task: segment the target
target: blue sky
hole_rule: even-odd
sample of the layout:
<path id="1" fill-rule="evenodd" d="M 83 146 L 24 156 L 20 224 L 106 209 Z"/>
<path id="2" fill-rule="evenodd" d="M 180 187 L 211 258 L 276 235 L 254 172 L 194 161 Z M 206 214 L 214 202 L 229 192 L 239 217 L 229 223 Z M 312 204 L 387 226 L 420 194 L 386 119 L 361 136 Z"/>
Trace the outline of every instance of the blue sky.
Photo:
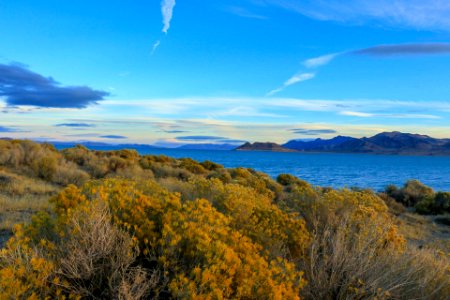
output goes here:
<path id="1" fill-rule="evenodd" d="M 133 142 L 165 145 L 189 142 L 213 142 L 268 141 L 283 142 L 290 139 L 323 137 L 327 138 L 340 134 L 360 137 L 393 130 L 426 134 L 438 137 L 450 137 L 450 2 L 442 0 L 384 0 L 310 1 L 279 0 L 201 1 L 197 0 L 131 1 L 118 0 L 98 1 L 17 0 L 0 2 L 0 136 L 46 140 L 91 140 L 115 143 Z"/>

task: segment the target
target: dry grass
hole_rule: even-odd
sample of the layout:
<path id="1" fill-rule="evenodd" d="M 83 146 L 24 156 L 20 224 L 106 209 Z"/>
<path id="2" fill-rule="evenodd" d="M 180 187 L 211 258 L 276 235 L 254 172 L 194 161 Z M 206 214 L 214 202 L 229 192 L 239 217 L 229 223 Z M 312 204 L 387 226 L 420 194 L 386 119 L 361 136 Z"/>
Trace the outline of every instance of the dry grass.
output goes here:
<path id="1" fill-rule="evenodd" d="M 3 232 L 3 236 L 9 235 L 13 226 L 18 223 L 28 223 L 30 220 L 32 215 L 47 208 L 49 197 L 59 192 L 60 188 L 43 181 L 26 177 L 21 175 L 18 175 L 8 170 L 0 169 L 0 231 Z"/>
<path id="2" fill-rule="evenodd" d="M 68 292 L 79 295 L 84 298 L 127 299 L 141 299 L 148 295 L 151 289 L 155 287 L 157 280 L 155 280 L 156 274 L 149 275 L 145 270 L 139 267 L 132 267 L 138 253 L 130 236 L 111 224 L 111 216 L 104 204 L 96 203 L 91 211 L 78 211 L 70 218 L 68 226 L 72 234 L 63 242 L 58 250 L 58 259 L 60 268 L 59 275 L 69 282 Z"/>
<path id="3" fill-rule="evenodd" d="M 411 247 L 402 252 L 392 249 L 380 249 L 379 241 L 377 241 L 382 224 L 378 224 L 372 228 L 366 228 L 367 234 L 361 235 L 355 232 L 349 234 L 348 220 L 342 218 L 339 223 L 327 225 L 322 229 L 315 232 L 307 260 L 300 262 L 300 269 L 304 270 L 308 284 L 302 293 L 306 299 L 390 299 L 446 299 L 450 292 L 449 287 L 449 259 L 442 253 L 428 249 L 419 249 L 415 247 Z"/>
<path id="4" fill-rule="evenodd" d="M 29 195 L 21 197 L 7 198 L 3 195 L 0 195 L 0 230 L 8 231 L 12 229 L 15 224 L 22 223 L 28 223 L 30 220 L 32 215 L 39 211 L 45 210 L 48 206 L 48 196 L 31 196 Z"/>
<path id="5" fill-rule="evenodd" d="M 421 248 L 426 248 L 439 249 L 450 254 L 450 226 L 437 224 L 434 222 L 435 216 L 423 216 L 411 213 L 405 213 L 398 216 L 399 226 L 400 231 L 411 244 Z"/>

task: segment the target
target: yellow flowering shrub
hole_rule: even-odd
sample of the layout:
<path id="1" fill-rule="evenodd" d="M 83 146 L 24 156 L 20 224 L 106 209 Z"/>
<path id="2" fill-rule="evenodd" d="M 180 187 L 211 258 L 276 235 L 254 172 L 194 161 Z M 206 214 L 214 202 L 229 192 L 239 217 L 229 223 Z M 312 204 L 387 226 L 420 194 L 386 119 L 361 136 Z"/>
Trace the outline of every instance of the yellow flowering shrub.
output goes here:
<path id="1" fill-rule="evenodd" d="M 24 229 L 18 225 L 15 230 L 15 237 L 10 239 L 5 249 L 0 250 L 0 299 L 40 299 L 44 298 L 49 299 L 61 295 L 61 290 L 55 284 L 54 288 L 49 288 L 49 282 L 59 283 L 60 281 L 56 273 L 56 267 L 52 261 L 44 258 L 38 250 L 33 247 L 30 239 L 24 233 Z M 45 248 L 52 248 L 51 244 L 44 240 L 39 243 Z"/>
<path id="2" fill-rule="evenodd" d="M 247 197 L 259 195 L 252 189 L 240 191 L 237 185 L 227 186 L 224 191 L 232 196 L 223 200 L 223 212 L 218 211 L 209 200 L 201 199 L 182 201 L 179 194 L 169 192 L 152 181 L 139 182 L 124 180 L 110 179 L 90 182 L 80 188 L 70 186 L 52 200 L 54 212 L 37 216 L 29 226 L 17 231 L 16 235 L 2 252 L 0 291 L 6 297 L 24 296 L 49 297 L 84 297 L 90 293 L 100 294 L 100 286 L 110 291 L 121 291 L 120 286 L 134 269 L 130 269 L 131 264 L 140 268 L 155 283 L 145 292 L 146 296 L 169 295 L 175 298 L 208 299 L 299 299 L 300 291 L 305 284 L 302 274 L 287 258 L 286 252 L 272 250 L 280 245 L 292 248 L 292 256 L 299 249 L 304 249 L 308 240 L 304 225 L 301 221 L 276 209 L 267 198 L 256 200 Z M 244 203 L 252 201 L 248 215 L 239 217 L 237 209 L 238 198 Z M 114 250 L 106 239 L 110 236 L 118 236 L 122 246 Z M 120 262 L 124 273 L 117 278 L 111 267 Z M 133 264 L 125 257 L 133 257 L 134 245 L 138 251 Z M 98 213 L 98 207 L 107 207 L 107 213 Z M 116 229 L 111 229 L 104 221 L 106 217 Z M 131 242 L 127 242 L 121 231 L 126 232 Z M 21 257 L 11 258 L 17 253 L 23 253 Z M 299 230 L 298 235 L 287 231 Z"/>
<path id="3" fill-rule="evenodd" d="M 303 284 L 301 273 L 296 271 L 294 266 L 281 258 L 275 261 L 269 261 L 267 257 L 260 256 L 261 246 L 254 243 L 248 238 L 230 227 L 230 219 L 216 211 L 207 200 L 198 200 L 183 204 L 180 212 L 166 215 L 164 219 L 163 242 L 164 240 L 163 254 L 161 258 L 163 264 L 166 269 L 171 270 L 177 274 L 169 286 L 174 296 L 184 298 L 217 299 L 241 298 L 266 299 L 297 299 L 299 290 Z"/>
<path id="4" fill-rule="evenodd" d="M 339 218 L 348 217 L 350 221 L 348 225 L 352 227 L 351 232 L 356 233 L 360 236 L 359 240 L 361 240 L 361 236 L 367 236 L 376 237 L 376 241 L 380 249 L 391 248 L 401 251 L 406 246 L 406 242 L 402 235 L 400 234 L 393 218 L 389 213 L 389 209 L 382 199 L 370 191 L 353 191 L 344 189 L 339 191 L 333 190 L 326 192 L 322 197 L 319 209 L 328 211 L 328 216 L 335 214 L 334 218 Z M 359 241 L 356 238 L 355 242 Z M 371 231 L 373 228 L 375 232 Z"/>

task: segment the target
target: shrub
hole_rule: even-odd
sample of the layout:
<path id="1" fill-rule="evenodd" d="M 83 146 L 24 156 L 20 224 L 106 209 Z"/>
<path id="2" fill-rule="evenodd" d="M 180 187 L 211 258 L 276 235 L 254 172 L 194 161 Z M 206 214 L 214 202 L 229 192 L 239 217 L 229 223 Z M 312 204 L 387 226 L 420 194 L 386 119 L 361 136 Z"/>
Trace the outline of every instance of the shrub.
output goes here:
<path id="1" fill-rule="evenodd" d="M 277 178 L 277 182 L 280 184 L 284 186 L 292 185 L 296 184 L 297 185 L 303 185 L 306 183 L 307 185 L 307 183 L 292 175 L 288 174 L 280 174 Z"/>
<path id="2" fill-rule="evenodd" d="M 222 165 L 212 162 L 208 160 L 200 163 L 206 170 L 213 171 L 225 168 Z"/>
<path id="3" fill-rule="evenodd" d="M 437 192 L 434 199 L 434 212 L 438 214 L 446 213 L 450 213 L 450 192 Z"/>
<path id="4" fill-rule="evenodd" d="M 308 284 L 303 291 L 302 295 L 307 299 L 443 299 L 447 299 L 450 290 L 448 285 L 449 271 L 448 259 L 429 250 L 408 249 L 401 252 L 391 248 L 384 248 L 381 253 L 378 238 L 380 230 L 389 230 L 389 225 L 369 223 L 365 230 L 370 234 L 360 235 L 351 224 L 352 220 L 343 218 L 338 222 L 327 226 L 313 235 L 313 241 L 309 250 L 309 259 L 301 262 Z M 354 243 L 356 238 L 359 243 Z M 350 227 L 350 237 L 348 231 Z"/>
<path id="5" fill-rule="evenodd" d="M 125 292 L 133 299 L 144 296 L 170 295 L 174 298 L 219 298 L 298 299 L 299 290 L 305 285 L 301 274 L 285 257 L 269 257 L 264 247 L 269 244 L 261 244 L 235 229 L 232 218 L 218 211 L 206 199 L 182 202 L 178 195 L 170 193 L 152 182 L 137 182 L 121 180 L 108 180 L 88 183 L 81 190 L 72 185 L 52 201 L 55 206 L 54 214 L 42 214 L 29 226 L 16 232 L 16 236 L 2 253 L 1 261 L 0 295 L 7 297 L 46 297 L 69 296 L 114 298 Z M 279 223 L 279 230 L 298 230 L 294 219 L 291 227 L 286 223 Z M 39 266 L 33 267 L 32 261 L 39 261 Z M 269 224 L 264 231 L 276 228 Z M 23 255 L 22 259 L 17 259 L 17 253 Z M 279 211 L 279 217 L 288 218 Z"/>
<path id="6" fill-rule="evenodd" d="M 82 170 L 78 169 L 76 165 L 70 162 L 65 162 L 60 164 L 56 170 L 52 179 L 52 181 L 60 185 L 65 186 L 72 184 L 80 186 L 90 179 L 90 175 L 86 172 Z"/>
<path id="7" fill-rule="evenodd" d="M 179 167 L 188 171 L 194 174 L 203 174 L 207 173 L 207 170 L 199 163 L 189 158 L 182 158 L 184 159 L 180 159 L 180 163 Z"/>
<path id="8" fill-rule="evenodd" d="M 378 195 L 385 203 L 388 207 L 390 212 L 395 215 L 397 215 L 397 216 L 406 212 L 406 209 L 404 205 L 399 202 L 398 202 L 393 198 L 387 194 L 385 193 L 379 193 Z"/>
<path id="9" fill-rule="evenodd" d="M 224 169 L 219 169 L 210 173 L 207 177 L 209 179 L 216 178 L 223 182 L 224 183 L 231 183 L 232 179 L 232 178 L 228 171 Z"/>
<path id="10" fill-rule="evenodd" d="M 422 200 L 428 197 L 433 196 L 434 192 L 431 188 L 416 180 L 409 180 L 405 185 L 402 190 L 403 190 L 403 194 L 404 196 L 403 200 L 407 206 L 413 206 Z"/>

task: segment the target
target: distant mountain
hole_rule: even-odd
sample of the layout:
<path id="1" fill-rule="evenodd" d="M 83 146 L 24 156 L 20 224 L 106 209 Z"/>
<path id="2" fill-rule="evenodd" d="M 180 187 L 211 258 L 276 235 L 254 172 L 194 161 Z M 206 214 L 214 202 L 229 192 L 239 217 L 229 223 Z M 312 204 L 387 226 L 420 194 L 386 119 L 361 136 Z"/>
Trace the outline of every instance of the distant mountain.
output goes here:
<path id="1" fill-rule="evenodd" d="M 315 140 L 309 141 L 296 140 L 292 140 L 282 145 L 282 147 L 294 150 L 301 151 L 320 150 L 322 151 L 331 150 L 335 147 L 347 142 L 354 140 L 359 140 L 351 137 L 342 136 L 338 136 L 331 139 L 323 139 L 319 138 Z"/>
<path id="2" fill-rule="evenodd" d="M 395 132 L 384 132 L 371 137 L 356 138 L 345 136 L 338 136 L 331 139 L 299 140 L 292 140 L 282 145 L 269 142 L 262 143 L 258 142 L 252 143 L 248 142 L 238 147 L 231 144 L 186 144 L 178 147 L 175 149 L 192 150 L 228 151 L 232 150 L 245 151 L 263 151 L 286 152 L 319 152 L 342 153 L 361 153 L 384 154 L 417 155 L 450 155 L 450 139 L 438 139 L 425 135 Z M 163 147 L 141 144 L 111 144 L 99 142 L 90 142 L 86 141 L 74 142 L 61 142 L 49 141 L 49 143 L 54 144 L 56 148 L 63 149 L 73 147 L 80 144 L 92 150 L 109 150 L 134 149 L 141 153 Z"/>
<path id="3" fill-rule="evenodd" d="M 89 149 L 94 150 L 106 150 L 106 151 L 110 150 L 133 149 L 137 150 L 139 153 L 146 150 L 157 149 L 159 148 L 151 145 L 141 144 L 111 144 L 99 142 L 53 142 L 48 142 L 54 145 L 58 149 L 63 149 L 75 147 L 77 145 L 82 145 Z"/>
<path id="4" fill-rule="evenodd" d="M 308 142 L 292 140 L 282 146 L 297 151 L 324 152 L 360 153 L 389 154 L 420 155 L 450 155 L 450 139 L 437 139 L 424 135 L 396 132 L 383 132 L 372 137 L 356 138 L 340 136 L 328 140 L 318 139 Z"/>
<path id="5" fill-rule="evenodd" d="M 285 152 L 292 152 L 296 150 L 294 150 L 283 147 L 280 145 L 275 143 L 265 142 L 267 143 L 256 142 L 252 144 L 248 142 L 237 148 L 236 149 L 236 150 L 241 151 L 264 151 Z"/>
<path id="6" fill-rule="evenodd" d="M 187 144 L 176 148 L 176 149 L 191 150 L 201 150 L 220 151 L 227 151 L 236 149 L 238 147 L 237 145 L 229 144 Z"/>

